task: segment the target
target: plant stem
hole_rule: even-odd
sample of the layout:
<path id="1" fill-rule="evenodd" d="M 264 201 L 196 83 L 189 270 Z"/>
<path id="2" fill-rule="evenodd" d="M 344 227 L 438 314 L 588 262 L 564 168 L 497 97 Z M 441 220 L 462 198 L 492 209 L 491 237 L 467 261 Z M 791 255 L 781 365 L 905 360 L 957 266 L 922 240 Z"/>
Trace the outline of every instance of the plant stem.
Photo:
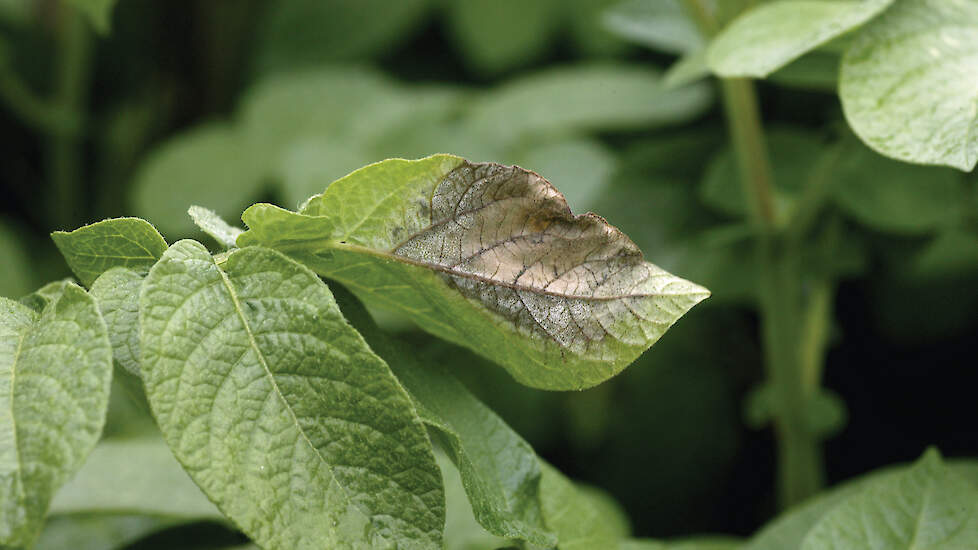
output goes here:
<path id="1" fill-rule="evenodd" d="M 773 419 L 777 440 L 778 469 L 777 482 L 780 505 L 786 507 L 801 501 L 817 492 L 823 483 L 823 466 L 818 436 L 814 433 L 807 414 L 807 405 L 818 390 L 831 288 L 813 299 L 804 297 L 799 239 L 787 237 L 777 218 L 774 199 L 773 172 L 767 150 L 755 86 L 747 78 L 720 79 L 724 105 L 744 195 L 749 203 L 752 223 L 757 229 L 756 249 L 758 270 L 757 288 L 759 299 L 766 375 L 774 393 Z M 719 24 L 701 0 L 685 0 L 685 8 L 707 38 L 717 33 Z M 810 191 L 812 217 L 817 212 L 824 196 L 824 174 L 815 174 L 819 188 Z M 804 230 L 810 221 L 807 217 L 800 224 Z"/>
<path id="2" fill-rule="evenodd" d="M 806 388 L 802 351 L 805 301 L 798 243 L 780 233 L 774 208 L 773 191 L 773 173 L 767 152 L 754 87 L 750 81 L 742 79 L 723 79 L 722 87 L 727 116 L 744 192 L 750 204 L 753 222 L 759 230 L 757 239 L 758 285 L 766 375 L 774 391 L 773 419 L 778 448 L 778 493 L 781 506 L 788 507 L 805 499 L 818 491 L 823 483 L 823 466 L 818 438 L 810 426 L 806 408 L 817 388 Z"/>
<path id="3" fill-rule="evenodd" d="M 811 382 L 820 378 L 821 362 L 814 366 L 805 359 L 821 358 L 821 311 L 809 309 L 816 303 L 804 300 L 799 256 L 796 249 L 785 242 L 762 238 L 758 245 L 758 254 L 760 262 L 759 295 L 761 308 L 763 343 L 767 376 L 773 389 L 774 403 L 773 418 L 778 448 L 778 495 L 781 506 L 785 508 L 802 501 L 819 490 L 823 482 L 823 466 L 818 438 L 808 420 L 807 407 L 818 390 L 818 384 Z M 812 348 L 805 345 L 809 341 L 816 345 Z M 814 354 L 805 352 L 814 348 Z"/>
<path id="4" fill-rule="evenodd" d="M 773 232 L 777 224 L 774 206 L 773 173 L 768 155 L 758 107 L 758 102 L 754 85 L 748 79 L 721 79 L 724 104 L 745 196 L 749 202 L 755 224 L 763 231 L 769 233 Z"/>
<path id="5" fill-rule="evenodd" d="M 87 22 L 77 10 L 66 2 L 62 2 L 60 6 L 59 53 L 54 101 L 58 112 L 81 113 L 87 101 L 92 44 L 92 36 Z M 49 178 L 52 194 L 50 201 L 52 212 L 52 221 L 61 228 L 69 228 L 75 224 L 81 196 L 79 192 L 82 168 L 80 144 L 80 135 L 59 133 L 49 136 L 47 148 Z"/>

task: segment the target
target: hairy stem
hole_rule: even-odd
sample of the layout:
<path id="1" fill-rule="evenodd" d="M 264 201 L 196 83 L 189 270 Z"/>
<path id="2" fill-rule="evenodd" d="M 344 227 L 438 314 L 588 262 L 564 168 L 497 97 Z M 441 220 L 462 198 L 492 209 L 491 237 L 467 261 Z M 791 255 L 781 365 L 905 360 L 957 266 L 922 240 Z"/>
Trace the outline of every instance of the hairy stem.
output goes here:
<path id="1" fill-rule="evenodd" d="M 60 6 L 59 57 L 56 69 L 54 104 L 59 112 L 80 113 L 87 102 L 92 45 L 92 35 L 87 22 L 73 6 L 64 1 Z M 82 176 L 81 139 L 77 133 L 56 133 L 49 137 L 47 147 L 49 178 L 53 199 L 49 202 L 52 206 L 52 221 L 62 228 L 74 226 L 77 219 L 80 199 L 79 184 Z"/>

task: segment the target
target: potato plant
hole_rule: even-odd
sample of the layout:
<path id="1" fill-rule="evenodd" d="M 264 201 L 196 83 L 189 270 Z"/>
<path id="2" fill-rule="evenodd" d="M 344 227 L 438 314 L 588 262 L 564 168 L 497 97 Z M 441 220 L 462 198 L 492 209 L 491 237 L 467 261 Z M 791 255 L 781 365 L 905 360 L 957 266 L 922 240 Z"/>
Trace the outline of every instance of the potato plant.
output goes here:
<path id="1" fill-rule="evenodd" d="M 581 13 L 570 17 L 559 3 L 445 2 L 444 20 L 473 67 L 492 75 L 516 67 L 562 25 L 591 48 L 598 29 L 676 60 L 665 73 L 637 64 L 593 61 L 521 76 L 488 92 L 401 84 L 367 67 L 311 68 L 330 55 L 374 53 L 430 8 L 424 1 L 398 3 L 396 17 L 368 22 L 356 19 L 357 9 L 393 9 L 381 1 L 359 8 L 286 1 L 272 9 L 253 64 L 259 76 L 225 118 L 192 126 L 151 149 L 133 177 L 132 216 L 75 224 L 71 208 L 84 202 L 72 182 L 84 133 L 84 77 L 95 35 L 110 33 L 113 1 L 60 2 L 61 67 L 53 106 L 34 100 L 0 43 L 0 94 L 21 120 L 48 135 L 54 230 L 50 237 L 74 277 L 49 283 L 24 296 L 0 297 L 0 548 L 46 550 L 76 548 L 401 549 L 715 550 L 978 549 L 978 463 L 926 449 L 914 463 L 884 467 L 827 489 L 823 443 L 846 424 L 846 403 L 824 383 L 839 285 L 881 260 L 865 250 L 886 239 L 926 240 L 919 254 L 890 253 L 906 283 L 928 290 L 978 265 L 978 189 L 972 173 L 978 159 L 978 0 L 627 0 L 605 4 L 574 0 Z M 685 323 L 716 301 L 756 312 L 763 377 L 744 400 L 744 421 L 774 433 L 773 517 L 748 538 L 718 534 L 673 539 L 636 537 L 621 506 L 604 491 L 572 479 L 541 456 L 487 401 L 508 399 L 477 388 L 502 372 L 510 390 L 599 400 L 572 420 L 585 427 L 617 402 L 604 390 L 657 356 Z M 841 116 L 818 132 L 765 125 L 766 107 L 755 80 L 838 96 Z M 475 386 L 461 368 L 404 335 L 414 330 L 466 360 L 494 365 Z M 676 129 L 708 112 L 717 95 L 728 136 Z M 627 147 L 620 161 L 607 145 L 652 127 L 668 135 Z M 703 175 L 694 189 L 643 181 L 645 165 L 663 179 Z M 973 289 L 953 290 L 964 327 L 978 305 Z M 113 419 L 142 423 L 134 437 L 105 437 Z M 124 125 L 104 140 L 121 160 L 132 129 Z M 713 332 L 694 345 L 722 356 L 726 343 Z M 513 42 L 498 43 L 493 19 L 514 25 Z M 218 526 L 221 543 L 194 534 L 200 525 Z M 333 39 L 358 20 L 357 40 Z M 329 33 L 303 27 L 305 19 L 331 25 Z M 4 252 L 15 272 L 18 248 Z"/>

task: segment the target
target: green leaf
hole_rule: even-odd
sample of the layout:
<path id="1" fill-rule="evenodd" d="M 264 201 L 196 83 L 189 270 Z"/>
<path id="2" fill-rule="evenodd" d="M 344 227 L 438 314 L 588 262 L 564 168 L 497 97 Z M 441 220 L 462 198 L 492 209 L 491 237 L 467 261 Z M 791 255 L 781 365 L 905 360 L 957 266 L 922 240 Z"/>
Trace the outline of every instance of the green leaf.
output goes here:
<path id="1" fill-rule="evenodd" d="M 878 15 L 892 4 L 895 0 L 782 0 L 761 5 L 741 15 L 714 38 L 709 47 L 708 64 L 715 73 L 724 77 L 764 77 L 810 51 L 849 31 L 862 25 Z"/>
<path id="2" fill-rule="evenodd" d="M 53 494 L 81 465 L 101 434 L 108 402 L 112 368 L 111 349 L 105 326 L 91 297 L 75 284 L 65 284 L 62 293 L 46 304 L 40 313 L 5 298 L 0 298 L 0 369 L 3 373 L 0 427 L 0 545 L 29 547 L 36 536 Z"/>
<path id="3" fill-rule="evenodd" d="M 506 546 L 507 540 L 493 535 L 484 529 L 478 522 L 475 517 L 458 470 L 448 457 L 440 449 L 436 449 L 436 458 L 442 471 L 445 486 L 446 504 L 445 550 L 483 550 L 489 548 L 502 548 Z"/>
<path id="4" fill-rule="evenodd" d="M 243 229 L 231 226 L 212 210 L 194 205 L 189 208 L 188 213 L 199 228 L 225 248 L 232 248 L 236 247 L 236 240 L 239 235 L 243 233 Z"/>
<path id="5" fill-rule="evenodd" d="M 805 55 L 769 75 L 770 80 L 782 86 L 834 93 L 836 92 L 841 58 L 837 54 L 816 50 Z"/>
<path id="6" fill-rule="evenodd" d="M 326 3 L 316 0 L 282 0 L 268 5 L 258 30 L 254 57 L 255 71 L 260 75 L 293 71 L 318 67 L 341 60 L 364 59 L 390 51 L 410 35 L 424 19 L 432 3 L 430 0 L 403 0 L 392 3 L 387 0 L 332 0 Z"/>
<path id="7" fill-rule="evenodd" d="M 549 464 L 541 462 L 543 476 L 541 482 L 540 497 L 546 525 L 559 536 L 558 550 L 614 550 L 618 548 L 621 539 L 628 536 L 628 525 L 617 505 L 610 502 L 608 498 L 597 490 L 589 489 L 576 485 Z"/>
<path id="8" fill-rule="evenodd" d="M 909 470 L 874 484 L 858 494 L 847 499 L 821 518 L 804 540 L 801 550 L 838 550 L 856 548 L 872 548 L 882 550 L 911 550 L 921 548 L 932 550 L 962 550 L 972 547 L 978 538 L 978 490 L 943 465 L 937 451 L 931 450 Z"/>
<path id="9" fill-rule="evenodd" d="M 32 550 L 64 550 L 68 548 L 75 550 L 119 550 L 138 540 L 175 524 L 174 520 L 166 520 L 158 518 L 136 515 L 77 514 L 79 515 L 56 516 L 49 519 Z"/>
<path id="10" fill-rule="evenodd" d="M 140 515 L 185 520 L 223 520 L 221 513 L 204 495 L 174 458 L 164 441 L 157 436 L 113 440 L 105 440 L 98 444 L 77 474 L 57 492 L 51 504 L 51 514 L 101 514 Z"/>
<path id="11" fill-rule="evenodd" d="M 242 216 L 250 229 L 239 238 L 239 245 L 260 244 L 282 250 L 327 277 L 341 281 L 366 302 L 405 313 L 426 330 L 449 341 L 466 346 L 501 364 L 522 384 L 549 389 L 578 389 L 594 385 L 621 371 L 652 344 L 686 311 L 709 295 L 705 289 L 671 275 L 644 260 L 639 250 L 630 240 L 593 213 L 574 217 L 559 192 L 539 175 L 518 168 L 491 164 L 472 164 L 459 157 L 440 155 L 417 161 L 394 159 L 371 165 L 336 181 L 295 214 L 264 203 L 250 207 Z"/>
<path id="12" fill-rule="evenodd" d="M 711 73 L 709 68 L 706 63 L 706 48 L 701 48 L 684 55 L 668 69 L 664 76 L 664 85 L 669 89 L 690 85 L 709 76 Z"/>
<path id="13" fill-rule="evenodd" d="M 434 428 L 440 442 L 458 469 L 476 519 L 489 532 L 501 537 L 524 540 L 539 546 L 553 547 L 558 541 L 544 526 L 539 503 L 539 492 L 541 472 L 538 459 L 532 448 L 500 418 L 473 395 L 445 369 L 419 360 L 417 352 L 381 332 L 360 303 L 342 287 L 336 287 L 334 291 L 345 315 L 366 340 L 372 349 L 387 361 L 393 371 L 415 402 L 420 416 L 425 423 Z"/>
<path id="14" fill-rule="evenodd" d="M 680 2 L 676 0 L 626 0 L 605 12 L 603 20 L 609 30 L 626 39 L 653 49 L 679 54 L 687 53 L 700 49 L 704 44 L 704 39 L 696 24 L 687 15 Z"/>
<path id="15" fill-rule="evenodd" d="M 145 280 L 140 300 L 142 367 L 147 396 L 167 443 L 192 478 L 229 518 L 266 550 L 327 548 L 440 548 L 445 505 L 440 477 L 425 430 L 408 397 L 386 366 L 344 320 L 327 287 L 314 273 L 274 251 L 254 247 L 231 251 L 220 269 L 201 244 L 183 240 L 170 247 Z"/>
<path id="16" fill-rule="evenodd" d="M 141 165 L 134 182 L 132 202 L 135 209 L 141 216 L 155 221 L 164 234 L 172 237 L 190 234 L 195 228 L 186 215 L 187 209 L 193 203 L 214 209 L 218 215 L 228 218 L 236 218 L 243 209 L 260 195 L 263 182 L 259 164 L 263 157 L 252 153 L 236 129 L 226 124 L 212 123 L 200 126 L 171 138 L 162 145 L 154 149 Z"/>
<path id="17" fill-rule="evenodd" d="M 108 328 L 108 334 L 111 342 L 114 360 L 129 373 L 138 377 L 141 376 L 140 365 L 139 321 L 138 306 L 139 293 L 144 279 L 144 275 L 123 267 L 113 267 L 104 273 L 91 285 L 91 295 L 97 302 L 100 312 Z"/>
<path id="18" fill-rule="evenodd" d="M 973 81 L 978 68 L 978 3 L 973 0 L 901 0 L 891 9 L 860 31 L 843 58 L 839 90 L 846 118 L 857 135 L 868 145 L 884 155 L 908 162 L 947 165 L 966 171 L 973 169 L 978 161 L 978 89 Z"/>
<path id="19" fill-rule="evenodd" d="M 785 223 L 796 198 L 806 184 L 817 163 L 818 157 L 817 152 L 823 149 L 822 141 L 815 134 L 787 128 L 775 128 L 767 135 L 773 168 L 775 212 L 780 223 Z M 733 151 L 728 147 L 710 160 L 700 187 L 700 195 L 704 203 L 720 212 L 739 217 L 746 216 L 748 211 L 737 169 Z"/>
<path id="20" fill-rule="evenodd" d="M 474 68 L 484 73 L 492 74 L 526 64 L 541 56 L 552 43 L 552 37 L 562 24 L 561 3 L 556 0 L 537 0 L 530 2 L 519 0 L 465 0 L 448 2 L 446 6 L 449 29 L 460 51 Z M 501 29 L 505 29 L 504 35 L 500 34 Z"/>
<path id="21" fill-rule="evenodd" d="M 861 494 L 867 487 L 888 482 L 895 477 L 907 474 L 910 465 L 884 468 L 825 491 L 801 505 L 787 511 L 762 529 L 743 546 L 742 550 L 800 550 L 807 536 L 823 517 L 848 499 Z M 978 464 L 973 462 L 957 461 L 948 466 L 954 473 L 970 482 L 973 487 L 978 488 Z"/>
<path id="22" fill-rule="evenodd" d="M 864 147 L 854 147 L 847 150 L 833 174 L 832 197 L 842 210 L 855 220 L 877 230 L 893 233 L 906 234 L 930 233 L 941 227 L 952 226 L 965 215 L 964 207 L 967 203 L 966 189 L 959 173 L 951 169 L 908 165 L 883 157 Z"/>
<path id="23" fill-rule="evenodd" d="M 971 275 L 978 275 L 978 235 L 957 229 L 952 229 L 941 233 L 928 243 L 926 247 L 910 260 L 905 277 L 911 281 L 926 284 L 933 284 Z"/>
<path id="24" fill-rule="evenodd" d="M 658 71 L 642 67 L 611 64 L 591 64 L 549 70 L 509 82 L 486 95 L 472 108 L 470 122 L 474 131 L 481 132 L 498 142 L 514 142 L 522 138 L 555 133 L 579 131 L 602 131 L 640 129 L 677 123 L 696 117 L 709 107 L 712 97 L 710 87 L 700 84 L 678 89 L 667 89 Z"/>
<path id="25" fill-rule="evenodd" d="M 110 31 L 112 11 L 117 0 L 69 0 L 74 6 L 86 16 L 97 31 L 102 34 L 106 34 Z"/>
<path id="26" fill-rule="evenodd" d="M 166 241 L 150 223 L 138 218 L 117 218 L 104 220 L 69 232 L 57 231 L 51 234 L 53 240 L 74 273 L 85 286 L 90 287 L 97 277 L 112 267 L 123 267 L 146 272 L 159 258 L 167 247 Z"/>

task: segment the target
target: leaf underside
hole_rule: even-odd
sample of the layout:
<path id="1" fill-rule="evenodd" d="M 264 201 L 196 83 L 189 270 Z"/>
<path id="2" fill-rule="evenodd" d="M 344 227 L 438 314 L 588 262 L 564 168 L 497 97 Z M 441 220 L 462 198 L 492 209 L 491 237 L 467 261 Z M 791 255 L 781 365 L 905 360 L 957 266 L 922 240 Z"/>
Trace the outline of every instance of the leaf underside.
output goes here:
<path id="1" fill-rule="evenodd" d="M 521 383 L 547 389 L 578 389 L 595 385 L 619 372 L 660 337 L 684 312 L 709 295 L 708 291 L 650 264 L 631 240 L 596 214 L 573 215 L 562 195 L 541 176 L 521 168 L 488 163 L 472 163 L 448 154 L 415 161 L 393 159 L 363 168 L 331 184 L 323 194 L 312 197 L 297 214 L 264 203 L 249 208 L 242 217 L 250 229 L 239 239 L 238 245 L 259 244 L 282 250 L 323 275 L 343 282 L 363 300 L 402 311 L 434 335 L 471 348 L 503 365 Z"/>

